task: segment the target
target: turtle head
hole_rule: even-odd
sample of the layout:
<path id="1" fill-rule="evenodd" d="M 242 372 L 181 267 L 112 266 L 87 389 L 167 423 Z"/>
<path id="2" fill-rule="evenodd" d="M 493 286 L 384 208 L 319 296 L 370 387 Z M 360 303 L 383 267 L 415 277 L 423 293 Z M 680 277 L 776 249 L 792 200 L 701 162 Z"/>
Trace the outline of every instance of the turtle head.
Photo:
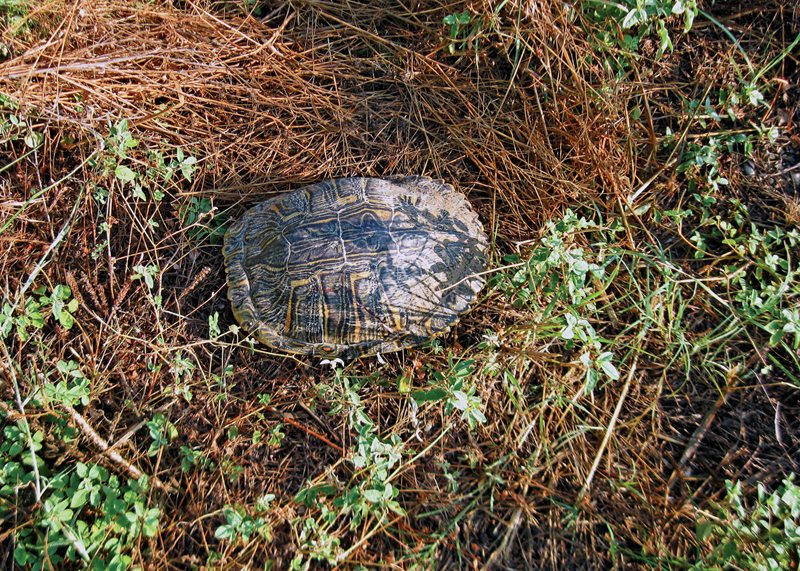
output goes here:
<path id="1" fill-rule="evenodd" d="M 342 346 L 328 343 L 318 343 L 313 345 L 313 355 L 325 359 L 334 359 L 338 358 L 344 360 L 350 360 L 352 359 L 346 347 L 343 351 Z"/>

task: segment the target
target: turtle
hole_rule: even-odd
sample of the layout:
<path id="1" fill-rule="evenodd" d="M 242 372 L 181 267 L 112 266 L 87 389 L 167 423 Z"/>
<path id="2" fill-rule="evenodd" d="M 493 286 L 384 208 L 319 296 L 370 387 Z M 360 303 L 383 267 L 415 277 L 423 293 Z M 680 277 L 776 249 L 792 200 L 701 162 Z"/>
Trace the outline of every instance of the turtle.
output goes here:
<path id="1" fill-rule="evenodd" d="M 489 240 L 478 217 L 465 197 L 449 184 L 423 176 L 394 176 L 379 178 L 343 178 L 324 181 L 273 197 L 250 208 L 226 230 L 223 247 L 228 289 L 233 315 L 243 328 L 261 342 L 282 352 L 345 360 L 417 346 L 448 331 L 469 308 L 484 285 Z"/>

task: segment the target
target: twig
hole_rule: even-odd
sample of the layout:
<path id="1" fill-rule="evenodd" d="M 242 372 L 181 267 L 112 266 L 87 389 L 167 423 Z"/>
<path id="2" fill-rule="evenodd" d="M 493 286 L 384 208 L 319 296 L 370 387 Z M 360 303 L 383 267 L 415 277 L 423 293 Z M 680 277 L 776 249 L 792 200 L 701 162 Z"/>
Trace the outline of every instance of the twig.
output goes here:
<path id="1" fill-rule="evenodd" d="M 610 439 L 628 392 L 631 382 L 637 367 L 638 357 L 636 357 L 633 362 L 618 402 L 608 426 L 605 435 L 598 451 L 586 480 L 577 498 L 578 503 L 581 502 L 591 486 L 592 481 L 603 455 L 605 449 Z"/>
<path id="2" fill-rule="evenodd" d="M 197 286 L 207 278 L 211 271 L 211 268 L 208 266 L 204 266 L 192 281 L 180 294 L 177 299 L 177 302 L 180 304 L 186 296 L 190 294 Z"/>
<path id="3" fill-rule="evenodd" d="M 34 483 L 36 503 L 41 502 L 42 492 L 41 480 L 36 459 L 35 448 L 33 442 L 30 426 L 26 416 L 14 367 L 14 363 L 4 341 L 0 339 L 0 346 L 2 348 L 5 359 L 8 366 L 7 368 L 14 388 L 15 400 L 19 409 L 20 419 L 24 422 L 26 429 L 26 434 L 31 455 L 31 463 L 34 474 Z"/>
<path id="4" fill-rule="evenodd" d="M 63 177 L 49 185 L 37 191 L 30 196 L 20 208 L 17 212 L 7 218 L 0 227 L 0 235 L 13 224 L 13 223 L 30 205 L 35 203 L 38 199 L 52 189 L 71 177 L 80 170 L 102 150 L 103 146 L 93 151 L 90 155 Z"/>
<path id="5" fill-rule="evenodd" d="M 708 431 L 717 413 L 726 402 L 730 391 L 725 390 L 717 399 L 705 416 L 701 424 L 697 427 L 689 440 L 686 448 L 668 482 L 666 489 L 670 495 L 672 487 L 680 474 L 684 472 L 685 468 L 695 455 L 699 446 L 705 435 Z"/>
<path id="6" fill-rule="evenodd" d="M 112 449 L 108 442 L 99 435 L 82 415 L 69 405 L 63 405 L 63 408 L 67 411 L 74 422 L 96 447 L 110 460 L 125 470 L 133 479 L 138 479 L 144 474 L 140 469 L 122 457 L 117 451 Z M 147 478 L 152 482 L 154 486 L 164 491 L 170 492 L 171 488 L 154 476 Z"/>
<path id="7" fill-rule="evenodd" d="M 658 171 L 642 184 L 640 185 L 638 189 L 627 198 L 627 204 L 632 206 L 642 193 L 658 178 L 667 170 L 673 166 L 678 161 L 675 159 L 671 159 L 665 164 Z"/>
<path id="8" fill-rule="evenodd" d="M 517 507 L 513 513 L 509 524 L 499 546 L 493 552 L 483 567 L 483 571 L 489 571 L 494 568 L 498 561 L 506 551 L 510 543 L 517 531 L 522 520 L 522 507 Z M 526 484 L 522 491 L 522 497 L 526 497 L 529 490 L 529 484 Z"/>
<path id="9" fill-rule="evenodd" d="M 491 274 L 526 265 L 525 261 L 516 263 L 475 273 L 470 274 L 458 281 L 442 289 L 436 290 L 436 294 L 441 294 L 450 290 L 456 287 L 467 280 L 476 278 Z"/>
<path id="10" fill-rule="evenodd" d="M 117 448 L 129 440 L 142 428 L 149 422 L 148 418 L 146 417 L 134 425 L 130 428 L 108 448 L 109 452 L 116 448 Z M 152 411 L 152 413 L 156 413 L 165 411 L 176 403 L 178 399 L 173 399 Z"/>
<path id="11" fill-rule="evenodd" d="M 718 412 L 727 402 L 728 397 L 733 391 L 738 379 L 739 370 L 750 371 L 757 360 L 764 358 L 761 352 L 757 350 L 747 361 L 743 366 L 736 366 L 727 373 L 726 384 L 721 393 L 694 432 L 688 442 L 685 450 L 679 461 L 677 466 L 671 475 L 666 487 L 666 493 L 670 494 L 676 479 L 685 472 L 687 466 L 694 457 L 703 439 L 710 428 Z"/>
<path id="12" fill-rule="evenodd" d="M 265 405 L 265 410 L 278 415 L 281 416 L 282 421 L 295 427 L 305 432 L 310 435 L 315 437 L 327 444 L 343 455 L 345 450 L 340 446 L 333 442 L 325 436 L 291 418 L 289 414 L 279 410 L 269 405 Z"/>
<path id="13" fill-rule="evenodd" d="M 396 524 L 400 520 L 402 516 L 397 516 L 397 517 L 383 525 L 379 525 L 377 526 L 365 535 L 348 549 L 336 557 L 337 565 L 333 569 L 340 569 L 345 560 L 354 552 L 368 542 L 373 536 L 382 531 L 390 528 L 391 526 Z"/>
<path id="14" fill-rule="evenodd" d="M 33 283 L 37 276 L 42 271 L 49 261 L 48 259 L 52 253 L 56 250 L 61 242 L 66 236 L 71 228 L 73 219 L 83 198 L 83 187 L 82 187 L 67 219 L 58 234 L 37 263 L 22 287 L 17 293 L 15 301 L 12 308 L 12 312 L 17 307 L 25 293 Z"/>
<path id="15" fill-rule="evenodd" d="M 800 168 L 800 162 L 794 165 L 786 168 L 774 173 L 763 173 L 761 176 L 768 178 L 773 178 L 781 176 L 787 174 L 796 170 Z"/>

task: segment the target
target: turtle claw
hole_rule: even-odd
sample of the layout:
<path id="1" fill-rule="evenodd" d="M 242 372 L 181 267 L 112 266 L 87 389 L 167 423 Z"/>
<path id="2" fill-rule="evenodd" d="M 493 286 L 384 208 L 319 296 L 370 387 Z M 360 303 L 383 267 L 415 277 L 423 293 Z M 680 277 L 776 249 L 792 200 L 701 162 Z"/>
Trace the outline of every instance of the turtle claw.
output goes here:
<path id="1" fill-rule="evenodd" d="M 386 361 L 378 351 L 376 354 L 376 357 L 380 365 L 386 364 Z"/>
<path id="2" fill-rule="evenodd" d="M 318 364 L 321 366 L 328 365 L 334 370 L 339 366 L 344 367 L 344 361 L 338 357 L 333 359 L 324 359 Z"/>

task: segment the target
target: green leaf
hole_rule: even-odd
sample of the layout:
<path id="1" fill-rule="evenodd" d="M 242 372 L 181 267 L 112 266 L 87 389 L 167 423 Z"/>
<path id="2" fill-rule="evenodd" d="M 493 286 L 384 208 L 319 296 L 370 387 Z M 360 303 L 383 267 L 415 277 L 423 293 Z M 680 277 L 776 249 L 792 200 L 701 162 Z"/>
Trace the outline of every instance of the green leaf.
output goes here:
<path id="1" fill-rule="evenodd" d="M 118 165 L 115 170 L 114 173 L 117 179 L 121 180 L 123 182 L 132 182 L 137 178 L 137 174 L 129 168 L 123 165 Z"/>
<path id="2" fill-rule="evenodd" d="M 160 514 L 160 510 L 157 508 L 149 508 L 144 517 L 143 528 L 143 532 L 146 537 L 154 537 L 157 533 Z"/>
<path id="3" fill-rule="evenodd" d="M 480 410 L 478 409 L 474 409 L 471 413 L 473 417 L 476 420 L 480 423 L 483 424 L 487 422 L 487 418 L 484 413 Z"/>
<path id="4" fill-rule="evenodd" d="M 70 313 L 66 311 L 62 311 L 58 319 L 60 323 L 65 329 L 69 330 L 74 324 L 74 318 Z"/>
<path id="5" fill-rule="evenodd" d="M 135 198 L 139 199 L 140 200 L 146 200 L 146 195 L 143 190 L 141 186 L 138 182 L 134 182 L 133 194 Z"/>
<path id="6" fill-rule="evenodd" d="M 382 490 L 368 489 L 361 492 L 364 498 L 371 503 L 380 503 L 384 500 Z"/>
<path id="7" fill-rule="evenodd" d="M 218 312 L 214 312 L 214 313 L 208 316 L 209 334 L 210 338 L 214 338 L 219 337 L 221 333 L 218 322 L 219 320 L 219 316 Z"/>
<path id="8" fill-rule="evenodd" d="M 712 522 L 704 521 L 702 522 L 698 522 L 696 526 L 696 537 L 698 542 L 704 542 L 711 534 L 715 526 Z"/>
<path id="9" fill-rule="evenodd" d="M 44 137 L 41 133 L 33 131 L 29 131 L 27 135 L 23 138 L 25 143 L 29 148 L 34 149 L 41 145 Z"/>
<path id="10" fill-rule="evenodd" d="M 602 371 L 612 380 L 617 380 L 620 378 L 620 374 L 618 370 L 612 362 L 613 354 L 609 352 L 607 352 L 598 356 L 597 361 Z"/>
<path id="11" fill-rule="evenodd" d="M 770 336 L 769 343 L 772 346 L 777 346 L 780 342 L 784 334 L 784 333 L 782 329 L 778 329 Z"/>
<path id="12" fill-rule="evenodd" d="M 88 491 L 84 489 L 80 489 L 75 492 L 72 497 L 70 503 L 70 508 L 79 508 L 83 506 L 87 503 L 88 497 Z"/>
<path id="13" fill-rule="evenodd" d="M 639 9 L 635 8 L 631 9 L 623 20 L 620 26 L 624 29 L 627 29 L 637 25 L 641 22 L 640 13 Z"/>
<path id="14" fill-rule="evenodd" d="M 454 392 L 449 402 L 457 409 L 463 411 L 467 409 L 469 405 L 469 401 L 468 397 L 466 393 L 462 391 L 454 391 Z"/>
<path id="15" fill-rule="evenodd" d="M 736 554 L 739 548 L 735 542 L 731 540 L 725 543 L 720 550 L 720 553 L 723 561 L 726 561 Z"/>
<path id="16" fill-rule="evenodd" d="M 18 544 L 14 550 L 14 559 L 17 563 L 19 565 L 23 567 L 27 567 L 27 561 L 33 561 L 34 559 L 30 557 L 24 545 Z"/>
<path id="17" fill-rule="evenodd" d="M 439 401 L 443 399 L 447 396 L 447 391 L 441 388 L 435 388 L 428 391 L 415 391 L 412 393 L 412 397 L 418 404 L 423 402 L 432 401 Z"/>
<path id="18" fill-rule="evenodd" d="M 243 521 L 243 516 L 238 510 L 231 508 L 227 508 L 223 511 L 227 522 L 232 526 L 237 527 L 241 525 Z"/>
<path id="19" fill-rule="evenodd" d="M 195 170 L 195 165 L 197 161 L 196 157 L 190 156 L 181 162 L 180 166 L 181 172 L 186 180 L 190 182 L 192 181 L 192 177 Z"/>
<path id="20" fill-rule="evenodd" d="M 397 501 L 391 500 L 386 504 L 389 509 L 393 512 L 401 516 L 405 516 L 407 515 L 404 509 L 400 505 Z"/>
<path id="21" fill-rule="evenodd" d="M 227 525 L 221 525 L 216 529 L 214 534 L 217 539 L 224 540 L 230 540 L 235 534 L 235 530 L 233 526 Z"/>

